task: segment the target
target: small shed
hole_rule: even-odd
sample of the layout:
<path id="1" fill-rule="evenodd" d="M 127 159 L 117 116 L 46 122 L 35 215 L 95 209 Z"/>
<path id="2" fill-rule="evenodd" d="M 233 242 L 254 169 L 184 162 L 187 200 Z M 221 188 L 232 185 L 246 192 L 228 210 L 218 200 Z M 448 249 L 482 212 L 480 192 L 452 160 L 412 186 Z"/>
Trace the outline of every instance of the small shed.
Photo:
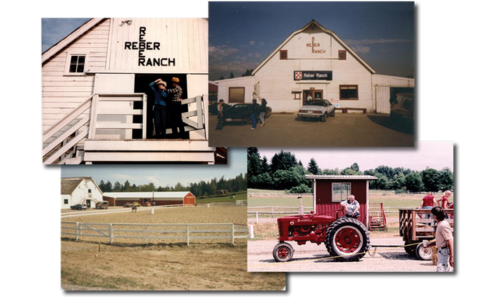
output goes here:
<path id="1" fill-rule="evenodd" d="M 314 196 L 313 194 L 314 209 L 315 213 L 323 215 L 336 216 L 337 212 L 342 210 L 340 202 L 348 199 L 349 195 L 354 195 L 360 206 L 360 215 L 359 220 L 368 227 L 369 205 L 369 180 L 377 180 L 377 177 L 366 175 L 306 175 L 306 179 L 314 180 L 313 185 Z"/>
<path id="2" fill-rule="evenodd" d="M 104 199 L 108 201 L 111 206 L 122 206 L 128 202 L 138 202 L 142 205 L 146 205 L 147 202 L 151 203 L 153 202 L 157 205 L 176 205 L 180 204 L 187 205 L 196 205 L 196 198 L 191 192 L 187 191 L 178 191 L 176 192 L 120 192 L 104 193 Z"/>

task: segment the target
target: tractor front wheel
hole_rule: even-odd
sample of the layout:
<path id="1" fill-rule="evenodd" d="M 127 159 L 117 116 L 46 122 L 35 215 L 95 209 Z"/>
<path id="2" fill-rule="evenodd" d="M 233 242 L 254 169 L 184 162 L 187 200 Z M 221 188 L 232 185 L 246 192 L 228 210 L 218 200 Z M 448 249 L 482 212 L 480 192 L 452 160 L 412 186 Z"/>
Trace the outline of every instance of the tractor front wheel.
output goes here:
<path id="1" fill-rule="evenodd" d="M 361 222 L 356 219 L 350 218 L 341 218 L 330 225 L 326 235 L 325 243 L 330 255 L 339 261 L 357 261 L 367 253 L 370 245 L 369 233 L 366 227 Z"/>
<path id="2" fill-rule="evenodd" d="M 292 259 L 294 252 L 294 251 L 293 247 L 289 244 L 285 242 L 283 242 L 276 245 L 273 250 L 273 255 L 274 259 L 278 262 L 286 262 Z"/>

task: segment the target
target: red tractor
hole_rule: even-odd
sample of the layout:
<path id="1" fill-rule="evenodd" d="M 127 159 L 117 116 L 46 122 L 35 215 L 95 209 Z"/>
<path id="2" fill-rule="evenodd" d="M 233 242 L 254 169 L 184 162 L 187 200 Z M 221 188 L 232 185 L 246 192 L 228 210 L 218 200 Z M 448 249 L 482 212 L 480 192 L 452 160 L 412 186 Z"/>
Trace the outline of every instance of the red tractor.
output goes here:
<path id="1" fill-rule="evenodd" d="M 312 210 L 311 214 L 303 214 L 278 218 L 279 236 L 279 243 L 274 247 L 273 254 L 276 261 L 281 262 L 285 262 L 291 260 L 294 253 L 294 248 L 286 241 L 295 241 L 300 245 L 304 245 L 307 241 L 318 244 L 325 243 L 327 249 L 331 256 L 337 261 L 357 261 L 365 255 L 370 246 L 369 232 L 363 223 L 354 218 L 333 216 L 329 216 L 314 214 Z"/>

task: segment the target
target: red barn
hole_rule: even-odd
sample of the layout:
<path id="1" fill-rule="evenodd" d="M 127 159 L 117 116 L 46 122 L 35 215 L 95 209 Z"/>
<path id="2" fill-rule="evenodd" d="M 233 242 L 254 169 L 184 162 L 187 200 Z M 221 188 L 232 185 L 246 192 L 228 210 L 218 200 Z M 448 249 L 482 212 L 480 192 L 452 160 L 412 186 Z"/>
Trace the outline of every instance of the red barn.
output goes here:
<path id="1" fill-rule="evenodd" d="M 313 186 L 314 196 L 313 200 L 315 213 L 322 215 L 336 216 L 337 211 L 342 211 L 342 206 L 340 206 L 340 202 L 348 199 L 349 195 L 354 195 L 360 206 L 360 215 L 359 220 L 368 227 L 369 203 L 369 180 L 377 180 L 377 177 L 364 175 L 306 175 L 306 179 L 314 180 Z"/>
<path id="2" fill-rule="evenodd" d="M 146 202 L 153 202 L 157 205 L 174 205 L 178 204 L 191 205 L 196 205 L 196 200 L 195 196 L 191 193 L 187 191 L 183 191 L 181 192 L 120 192 L 104 193 L 104 199 L 110 202 L 110 205 L 115 206 L 122 206 L 128 202 L 133 202 L 137 201 L 142 205 L 146 205 Z"/>

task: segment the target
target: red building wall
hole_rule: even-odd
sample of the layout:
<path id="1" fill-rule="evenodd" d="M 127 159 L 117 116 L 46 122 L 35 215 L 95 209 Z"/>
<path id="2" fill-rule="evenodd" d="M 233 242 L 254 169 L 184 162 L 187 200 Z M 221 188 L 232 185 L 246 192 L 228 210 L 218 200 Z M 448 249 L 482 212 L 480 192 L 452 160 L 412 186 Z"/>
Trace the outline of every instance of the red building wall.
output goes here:
<path id="1" fill-rule="evenodd" d="M 194 205 L 196 204 L 196 200 L 195 196 L 191 193 L 188 193 L 184 198 L 184 204 L 187 205 Z"/>
<path id="2" fill-rule="evenodd" d="M 360 217 L 359 219 L 362 223 L 367 224 L 367 180 L 333 180 L 329 179 L 321 180 L 316 179 L 316 213 L 324 215 L 336 216 L 336 212 L 342 210 L 342 206 L 340 206 L 340 202 L 332 202 L 332 182 L 349 182 L 351 185 L 351 193 L 360 204 Z"/>

